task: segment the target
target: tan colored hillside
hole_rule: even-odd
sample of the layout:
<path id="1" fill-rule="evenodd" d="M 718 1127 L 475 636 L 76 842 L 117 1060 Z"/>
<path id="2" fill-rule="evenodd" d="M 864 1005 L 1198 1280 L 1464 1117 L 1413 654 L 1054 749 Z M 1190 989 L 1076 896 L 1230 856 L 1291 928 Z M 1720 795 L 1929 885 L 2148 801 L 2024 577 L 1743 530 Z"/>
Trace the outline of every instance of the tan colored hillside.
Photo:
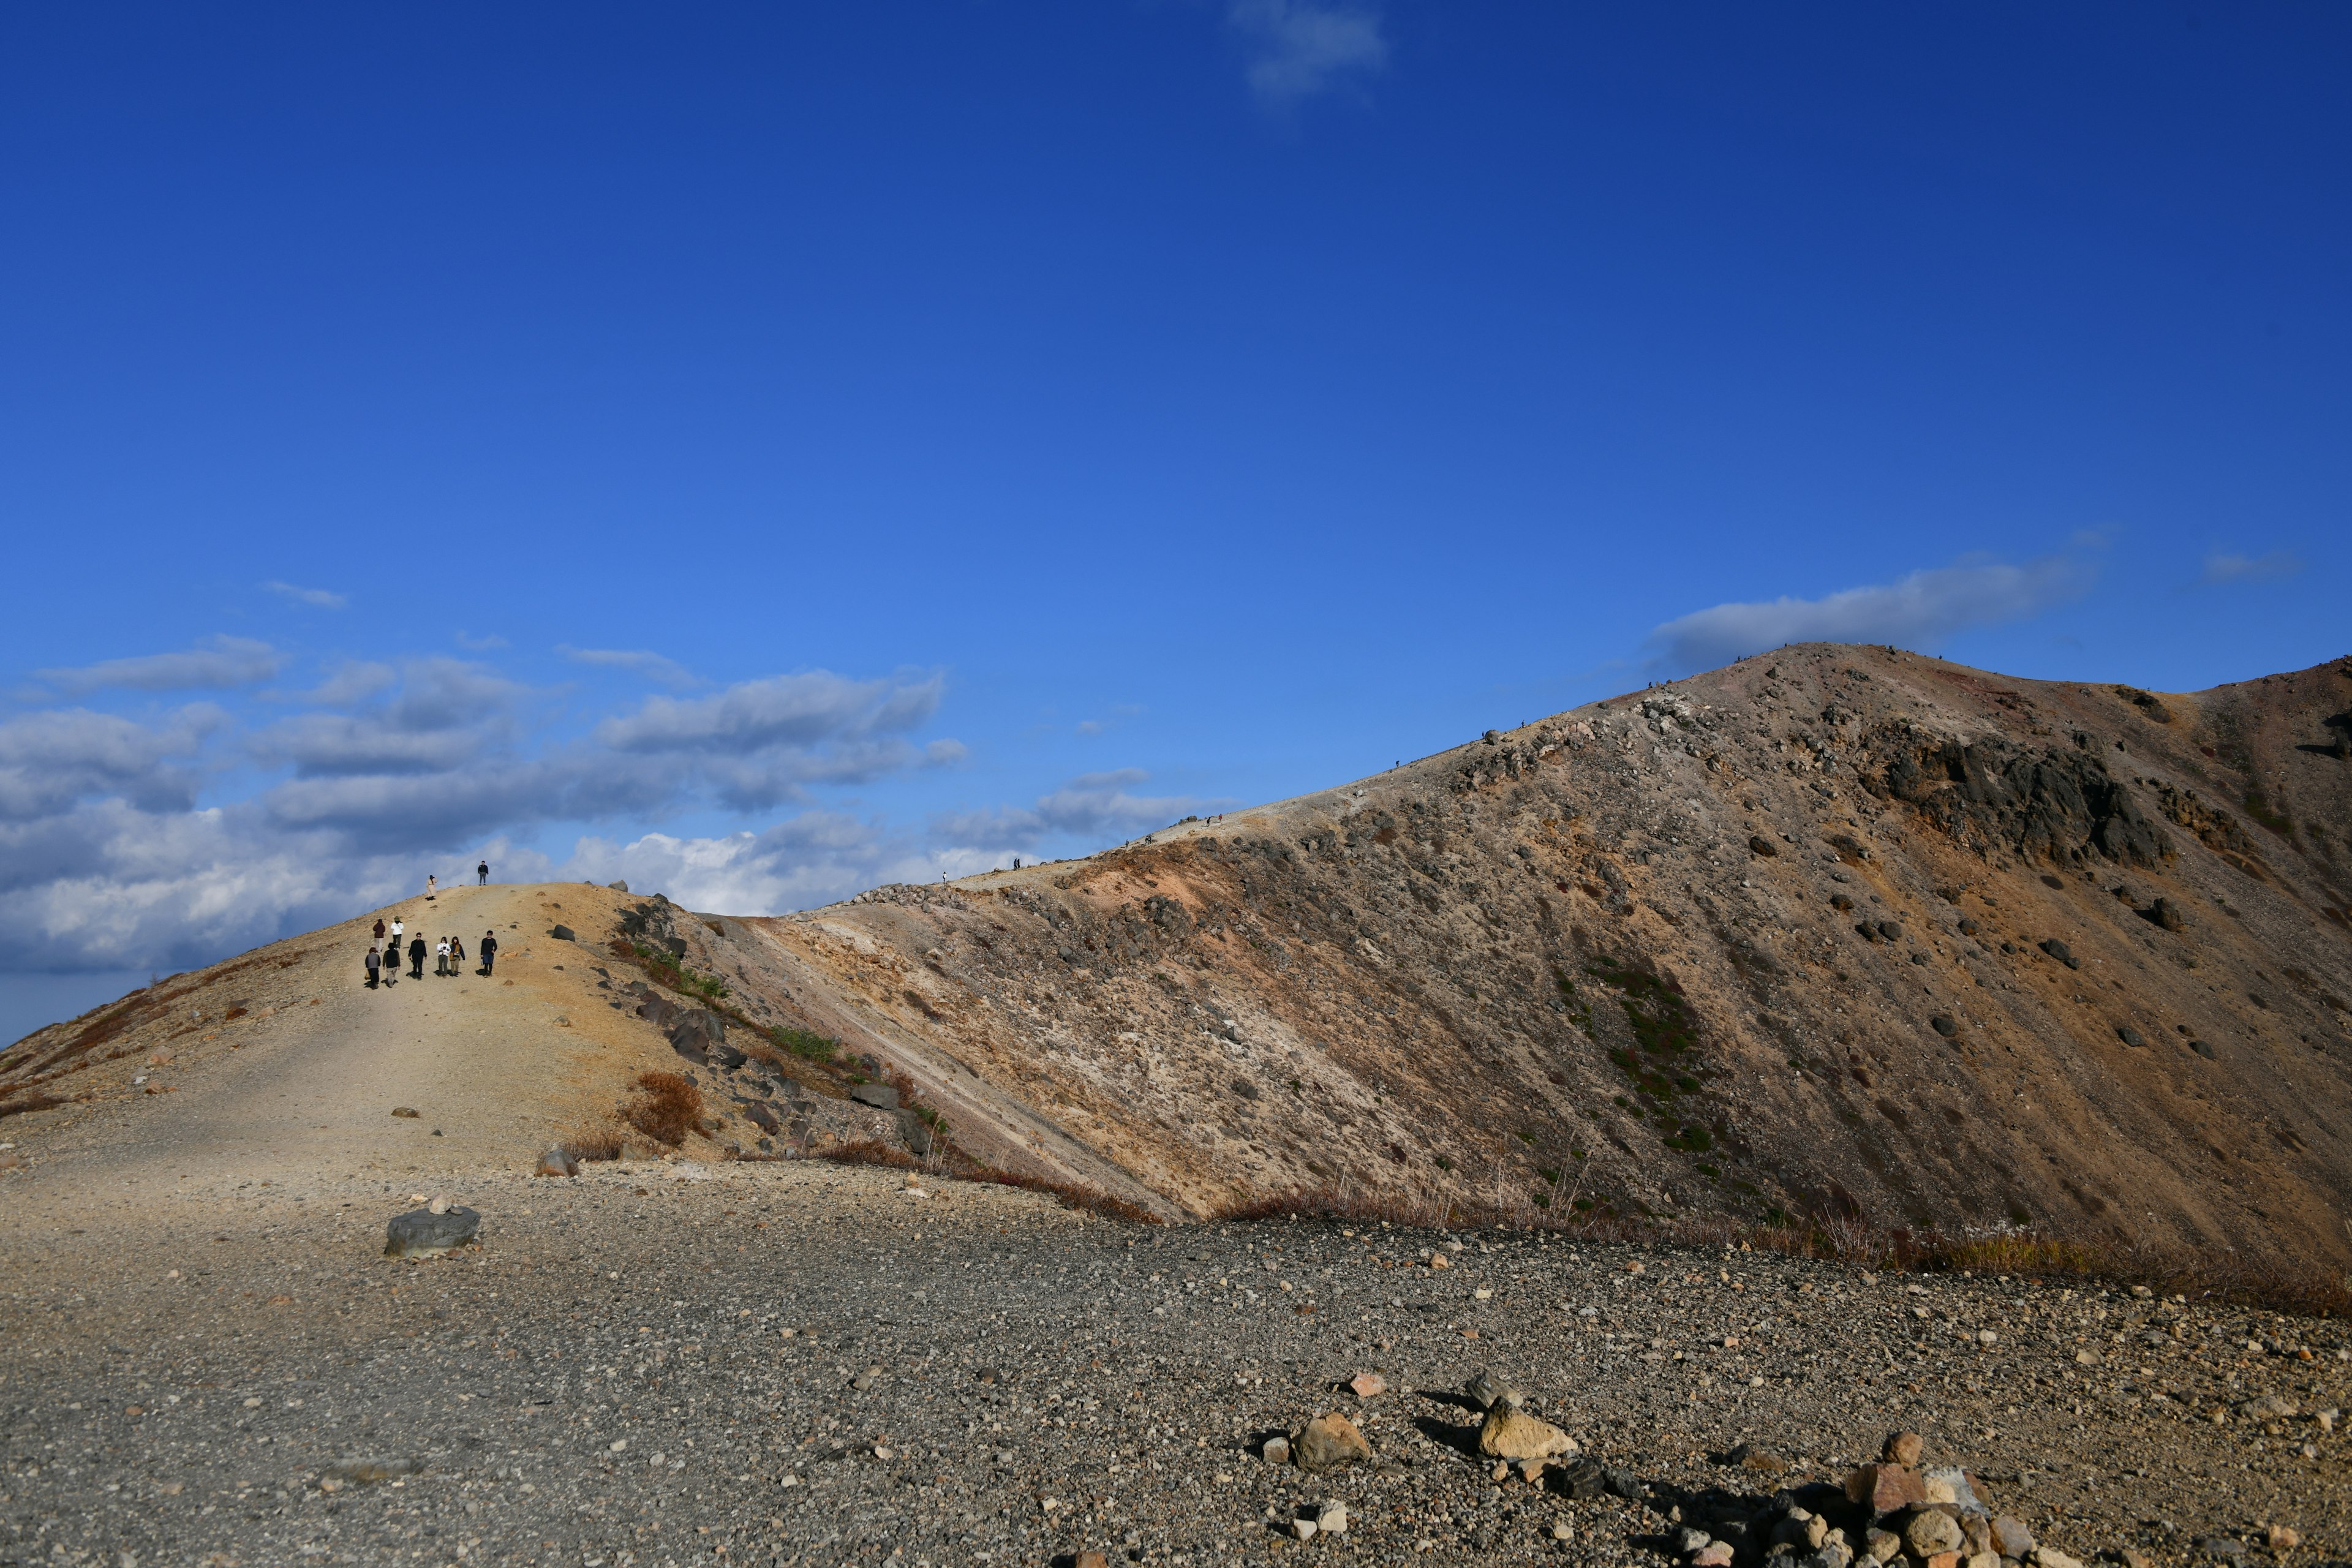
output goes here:
<path id="1" fill-rule="evenodd" d="M 698 941 L 695 962 L 725 971 L 742 949 L 805 1016 L 942 1081 L 968 1073 L 1007 1090 L 1190 1212 L 1291 1187 L 1349 1187 L 1762 1217 L 1776 1210 L 1948 1230 L 2013 1224 L 2118 1239 L 2345 1259 L 2352 1184 L 2346 1002 L 2352 994 L 2352 766 L 2344 759 L 2352 666 L 2344 663 L 2188 696 L 2015 679 L 1879 648 L 1812 645 L 1557 716 L 1341 788 L 1172 830 L 1087 860 L 865 895 L 845 907 L 741 924 L 761 940 Z"/>
<path id="2" fill-rule="evenodd" d="M 2352 1256 L 2346 997 L 2352 996 L 2352 764 L 2345 760 L 2352 664 L 2186 695 L 2014 679 L 1884 649 L 1813 645 L 1556 716 L 1341 788 L 1171 830 L 1099 857 L 928 888 L 883 888 L 842 906 L 773 920 L 691 915 L 661 900 L 572 886 L 445 894 L 518 938 L 499 981 L 409 981 L 394 998 L 357 990 L 360 926 L 277 945 L 25 1041 L 0 1064 L 0 1095 L 92 1093 L 88 1103 L 0 1120 L 0 1134 L 37 1152 L 99 1110 L 221 1160 L 257 1138 L 312 1140 L 317 1159 L 528 1161 L 546 1140 L 616 1105 L 635 1072 L 679 1058 L 625 986 L 647 975 L 610 955 L 613 938 L 665 948 L 730 987 L 730 1041 L 775 1026 L 841 1037 L 846 1071 L 698 1068 L 721 1120 L 689 1152 L 792 1152 L 856 1131 L 849 1079 L 901 1073 L 974 1156 L 1194 1215 L 1266 1193 L 1320 1187 L 1655 1214 L 1811 1215 L 1949 1230 L 2004 1226 L 2340 1263 Z M 437 1147 L 386 1109 L 436 1095 Z M 128 1083 L 158 1053 L 178 1098 Z"/>

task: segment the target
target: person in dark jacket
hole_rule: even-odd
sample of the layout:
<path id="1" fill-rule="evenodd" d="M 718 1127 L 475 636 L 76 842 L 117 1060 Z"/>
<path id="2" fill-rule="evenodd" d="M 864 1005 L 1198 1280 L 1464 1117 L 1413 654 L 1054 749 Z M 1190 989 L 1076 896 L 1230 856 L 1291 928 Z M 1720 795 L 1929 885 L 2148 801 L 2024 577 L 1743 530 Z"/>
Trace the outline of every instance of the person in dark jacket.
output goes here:
<path id="1" fill-rule="evenodd" d="M 478 885 L 486 886 L 489 870 L 486 859 L 478 864 Z"/>
<path id="2" fill-rule="evenodd" d="M 385 922 L 380 918 L 374 921 L 373 935 L 375 941 L 381 942 L 385 933 Z"/>
<path id="3" fill-rule="evenodd" d="M 499 944 L 492 931 L 487 931 L 478 948 L 481 962 L 480 974 L 487 977 L 492 974 Z"/>
<path id="4" fill-rule="evenodd" d="M 378 988 L 381 963 L 381 956 L 377 947 L 372 944 L 365 956 L 364 962 L 367 988 Z"/>
<path id="5" fill-rule="evenodd" d="M 427 946 L 422 935 L 412 938 L 407 952 L 412 963 L 412 978 L 422 978 L 422 966 L 427 952 Z"/>

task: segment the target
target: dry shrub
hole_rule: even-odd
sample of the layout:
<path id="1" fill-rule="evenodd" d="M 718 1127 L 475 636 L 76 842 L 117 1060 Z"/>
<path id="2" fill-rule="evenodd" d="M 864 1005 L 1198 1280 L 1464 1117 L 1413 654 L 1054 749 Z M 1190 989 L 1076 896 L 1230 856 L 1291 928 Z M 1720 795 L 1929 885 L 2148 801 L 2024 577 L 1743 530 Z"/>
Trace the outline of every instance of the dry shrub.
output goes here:
<path id="1" fill-rule="evenodd" d="M 625 1150 L 625 1141 L 618 1131 L 607 1127 L 583 1128 L 573 1130 L 562 1139 L 562 1146 L 583 1163 L 610 1162 L 621 1159 Z"/>
<path id="2" fill-rule="evenodd" d="M 635 1096 L 620 1108 L 621 1119 L 644 1135 L 667 1146 L 677 1147 L 702 1126 L 703 1100 L 698 1089 L 679 1074 L 664 1071 L 649 1071 L 640 1074 L 635 1081 Z"/>
<path id="3" fill-rule="evenodd" d="M 814 1153 L 811 1157 L 845 1164 L 872 1165 L 910 1170 L 921 1169 L 921 1162 L 905 1149 L 873 1139 L 861 1139 L 839 1143 Z"/>
<path id="4" fill-rule="evenodd" d="M 0 1118 L 33 1112 L 67 1104 L 68 1100 L 38 1091 L 0 1102 Z"/>
<path id="5" fill-rule="evenodd" d="M 1141 1205 L 1090 1186 L 983 1167 L 975 1169 L 962 1179 L 1004 1185 L 1055 1197 L 1066 1208 L 1091 1212 L 1102 1217 L 1132 1224 L 1155 1225 L 1161 1223 L 1159 1216 Z"/>

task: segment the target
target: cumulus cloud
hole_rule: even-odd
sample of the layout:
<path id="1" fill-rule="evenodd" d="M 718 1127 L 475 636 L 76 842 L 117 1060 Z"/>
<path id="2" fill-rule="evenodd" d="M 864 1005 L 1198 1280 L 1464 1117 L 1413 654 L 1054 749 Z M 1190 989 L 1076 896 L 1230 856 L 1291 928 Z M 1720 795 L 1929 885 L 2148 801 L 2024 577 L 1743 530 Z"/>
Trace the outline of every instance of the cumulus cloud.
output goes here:
<path id="1" fill-rule="evenodd" d="M 185 810 L 194 804 L 194 774 L 175 763 L 194 755 L 206 736 L 226 722 L 226 716 L 207 704 L 181 710 L 160 727 L 79 709 L 43 711 L 18 716 L 0 724 L 0 822 L 22 823 L 63 811 L 75 803 L 95 795 L 121 795 L 142 811 Z"/>
<path id="2" fill-rule="evenodd" d="M 265 590 L 283 596 L 294 602 L 314 608 L 338 610 L 347 607 L 348 595 L 322 589 L 304 587 L 276 580 L 261 584 Z"/>
<path id="3" fill-rule="evenodd" d="M 598 729 L 599 741 L 619 752 L 685 751 L 744 756 L 777 747 L 806 748 L 825 741 L 904 731 L 931 717 L 944 691 L 942 679 L 860 681 L 819 670 L 739 683 L 711 697 L 689 700 L 650 698 L 635 714 L 605 721 Z"/>
<path id="4" fill-rule="evenodd" d="M 1723 604 L 1669 621 L 1654 628 L 1648 640 L 1662 666 L 1685 671 L 1709 668 L 1787 643 L 1814 641 L 1884 643 L 1927 648 L 1969 627 L 2026 618 L 2074 597 L 2088 588 L 2089 572 L 2068 558 L 2053 557 L 2020 565 L 1978 561 L 1916 572 L 1894 584 L 1851 588 L 1815 599 L 1783 597 L 1773 601 Z"/>
<path id="5" fill-rule="evenodd" d="M 1082 839 L 1127 837 L 1168 824 L 1209 804 L 1186 796 L 1145 796 L 1132 793 L 1132 787 L 1147 783 L 1150 775 L 1139 768 L 1084 774 L 1036 800 L 1033 806 L 945 814 L 933 819 L 933 835 L 948 846 L 984 852 L 1033 849 L 1053 835 Z"/>
<path id="6" fill-rule="evenodd" d="M 1264 103 L 1285 107 L 1329 89 L 1352 73 L 1375 73 L 1386 63 L 1387 50 L 1377 12 L 1367 6 L 1318 0 L 1234 0 L 1227 12 L 1230 26 L 1246 40 L 1250 52 L 1245 72 L 1252 89 Z"/>
<path id="7" fill-rule="evenodd" d="M 2253 557 L 2239 553 L 2217 552 L 2207 555 L 2199 580 L 2203 585 L 2214 585 L 2276 580 L 2296 574 L 2304 568 L 2304 561 L 2291 552 L 2274 552 Z"/>
<path id="8" fill-rule="evenodd" d="M 695 684 L 695 679 L 684 667 L 665 656 L 647 650 L 578 648 L 563 644 L 556 651 L 572 661 L 592 666 L 635 670 L 662 684 L 683 689 Z"/>
<path id="9" fill-rule="evenodd" d="M 738 914 L 767 914 L 836 901 L 866 888 L 891 881 L 930 880 L 942 869 L 939 858 L 873 824 L 839 813 L 811 809 L 758 833 L 748 831 L 709 837 L 678 837 L 653 832 L 624 845 L 598 837 L 583 837 L 561 874 L 597 881 L 627 880 L 633 889 L 657 890 L 690 908 Z"/>
<path id="10" fill-rule="evenodd" d="M 187 651 L 119 658 L 79 668 L 38 670 L 38 678 L 71 696 L 80 696 L 109 688 L 155 691 L 228 689 L 273 679 L 285 660 L 269 644 L 252 639 L 222 636 L 210 638 Z"/>

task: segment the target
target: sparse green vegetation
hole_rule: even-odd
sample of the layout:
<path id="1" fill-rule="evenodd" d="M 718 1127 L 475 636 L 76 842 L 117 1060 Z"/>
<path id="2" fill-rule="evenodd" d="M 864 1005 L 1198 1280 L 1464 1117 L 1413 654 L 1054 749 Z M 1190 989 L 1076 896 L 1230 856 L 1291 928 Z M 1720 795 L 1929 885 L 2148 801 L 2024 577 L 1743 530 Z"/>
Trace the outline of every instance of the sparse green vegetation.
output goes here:
<path id="1" fill-rule="evenodd" d="M 667 950 L 641 943 L 631 943 L 632 952 L 654 980 L 670 989 L 714 1002 L 725 999 L 730 993 L 725 984 L 715 977 L 698 974 L 688 969 Z"/>
<path id="2" fill-rule="evenodd" d="M 831 1066 L 840 1047 L 840 1041 L 805 1030 L 780 1026 L 769 1030 L 769 1038 L 780 1049 L 811 1061 Z"/>

